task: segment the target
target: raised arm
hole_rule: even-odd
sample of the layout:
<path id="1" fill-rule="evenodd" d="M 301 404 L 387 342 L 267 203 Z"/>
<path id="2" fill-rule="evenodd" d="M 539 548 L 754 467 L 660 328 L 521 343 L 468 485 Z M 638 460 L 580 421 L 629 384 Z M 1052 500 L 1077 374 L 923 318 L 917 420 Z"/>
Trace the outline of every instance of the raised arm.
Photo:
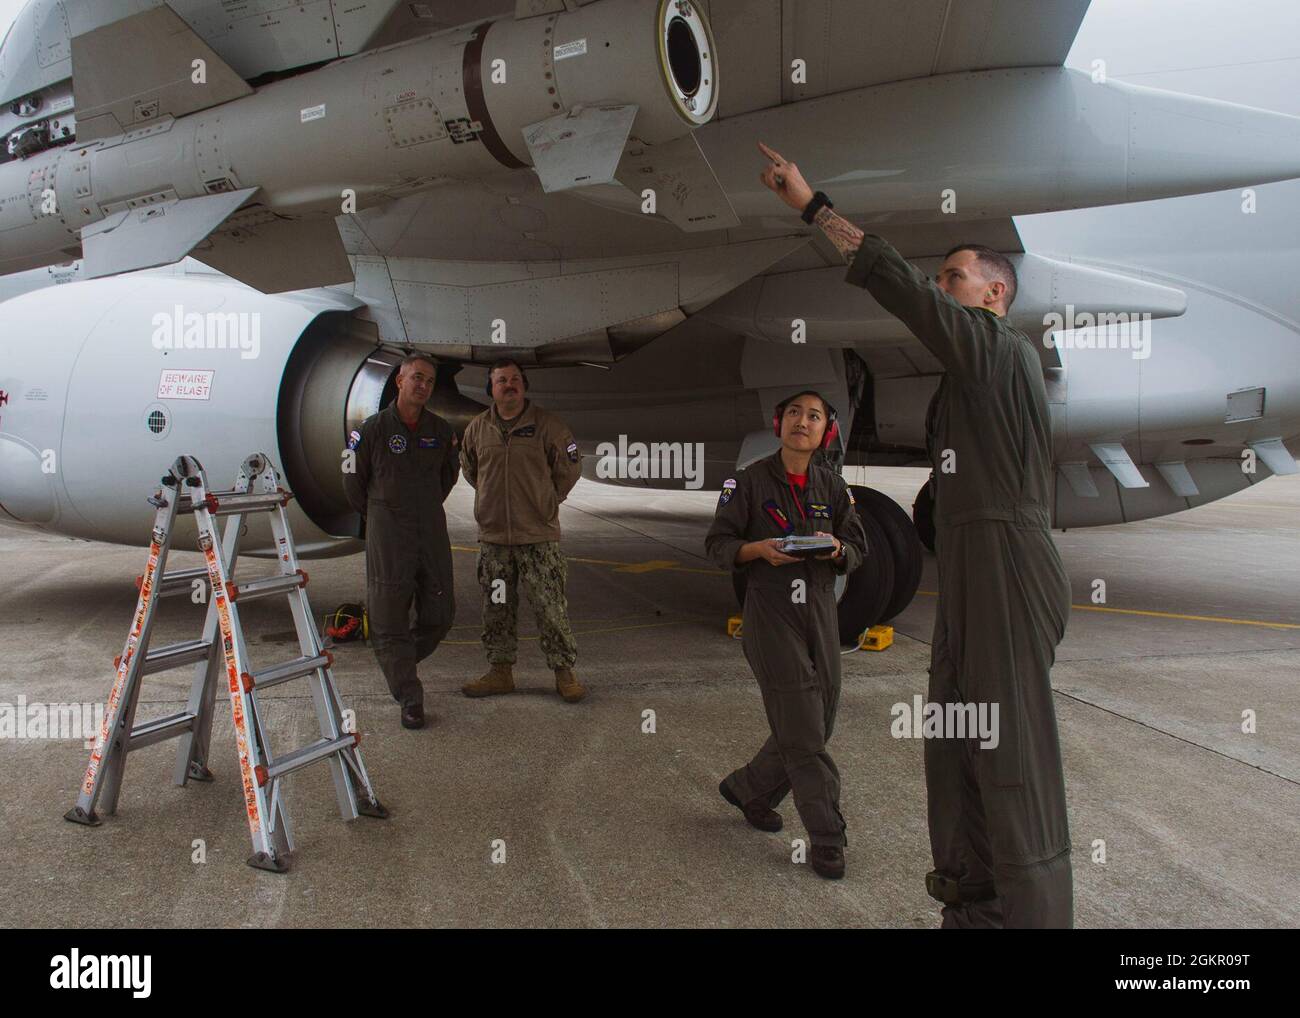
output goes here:
<path id="1" fill-rule="evenodd" d="M 908 329 L 943 365 L 950 375 L 964 383 L 985 383 L 994 376 L 1011 340 L 998 329 L 996 315 L 986 310 L 965 307 L 899 254 L 893 246 L 879 236 L 867 234 L 862 237 L 846 276 L 846 281 L 866 288 L 882 307 L 901 321 Z"/>
<path id="2" fill-rule="evenodd" d="M 807 214 L 815 196 L 819 196 L 813 220 L 850 265 L 846 280 L 866 288 L 883 308 L 899 319 L 936 357 L 951 375 L 963 382 L 983 383 L 993 376 L 1010 340 L 997 328 L 996 317 L 986 310 L 965 308 L 903 258 L 885 239 L 866 233 L 822 203 L 826 196 L 814 193 L 795 164 L 761 142 L 758 147 L 769 162 L 759 179 L 791 208 Z"/>
<path id="3" fill-rule="evenodd" d="M 864 232 L 836 213 L 830 207 L 822 207 L 815 215 L 814 222 L 823 232 L 844 258 L 846 262 L 851 263 L 865 236 Z"/>

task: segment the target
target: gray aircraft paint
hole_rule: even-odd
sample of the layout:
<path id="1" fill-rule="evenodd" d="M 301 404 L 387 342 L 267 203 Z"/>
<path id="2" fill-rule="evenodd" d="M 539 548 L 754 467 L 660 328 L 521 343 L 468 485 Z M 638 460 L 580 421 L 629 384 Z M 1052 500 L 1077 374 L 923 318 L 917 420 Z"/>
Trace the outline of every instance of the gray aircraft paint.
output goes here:
<path id="1" fill-rule="evenodd" d="M 1090 461 L 1100 494 L 1058 508 L 1058 523 L 1111 522 L 1185 508 L 1152 464 L 1188 454 L 1181 442 L 1192 436 L 1225 443 L 1216 460 L 1191 469 L 1205 498 L 1245 484 L 1237 463 L 1243 431 L 1222 421 L 1225 392 L 1257 384 L 1267 385 L 1269 407 L 1286 411 L 1277 427 L 1296 434 L 1297 298 L 1286 276 L 1296 266 L 1294 226 L 1300 206 L 1300 181 L 1256 187 L 1262 210 L 1251 218 L 1240 213 L 1240 190 L 1016 219 L 1026 248 L 1034 254 L 1125 275 L 1188 294 L 1186 314 L 1153 323 L 1154 357 L 1138 363 L 1124 351 L 1064 351 L 1067 384 L 1057 387 L 1056 435 L 1058 462 Z M 757 454 L 771 404 L 795 382 L 825 386 L 836 400 L 848 400 L 842 366 L 818 349 L 795 349 L 716 328 L 694 317 L 604 372 L 570 368 L 536 373 L 539 397 L 571 418 L 586 447 L 603 440 L 706 442 L 706 484 L 717 485 L 741 459 Z M 564 257 L 563 272 L 574 270 L 573 255 L 587 253 L 591 271 L 634 268 L 638 253 L 687 266 L 674 252 L 694 251 L 719 261 L 709 235 L 686 236 L 669 225 L 578 202 L 572 195 L 540 196 L 534 181 L 516 176 L 491 193 L 479 189 L 434 191 L 366 212 L 366 235 L 378 246 L 353 258 L 393 282 L 389 292 L 430 302 L 429 286 L 523 280 L 548 263 L 510 264 L 449 261 L 451 254 L 514 242 L 515 258 Z M 1097 2 L 1085 20 L 1069 65 L 1088 73 L 1093 51 L 1106 53 L 1109 76 L 1296 115 L 1294 15 L 1281 4 L 1232 9 L 1231 23 L 1205 43 L 1208 16 L 1148 20 L 1148 10 Z M 878 424 L 902 438 L 915 437 L 932 381 L 923 351 L 912 345 L 895 348 L 912 362 L 908 371 L 885 368 L 877 406 L 890 408 Z M 1093 444 L 1125 442 L 1151 487 L 1122 490 L 1092 455 Z M 518 231 L 495 239 L 482 218 L 464 214 L 472 199 L 501 204 L 488 223 L 541 214 L 521 247 Z M 934 254 L 973 223 L 926 234 L 912 230 L 913 255 Z M 803 227 L 767 194 L 763 224 L 797 236 Z M 803 244 L 770 272 L 826 266 L 812 246 Z M 0 295 L 50 283 L 70 270 L 40 270 L 30 280 L 0 279 Z M 1207 72 L 1145 73 L 1144 68 L 1232 63 L 1248 62 Z M 688 272 L 678 290 L 708 295 L 703 272 L 693 284 Z M 735 163 L 756 179 L 757 157 L 738 151 Z M 614 241 L 633 259 L 599 264 Z M 458 380 L 466 394 L 475 391 L 478 373 L 469 367 Z M 112 494 L 115 486 L 92 476 L 77 482 Z M 138 532 L 126 527 L 105 539 L 138 542 Z M 790 151 L 806 168 L 817 151 Z M 112 517 L 115 494 L 104 495 L 102 510 Z M 1180 60 L 1178 45 L 1202 51 Z M 1168 26 L 1180 25 L 1181 38 L 1170 38 Z M 1166 341 L 1179 355 L 1163 359 Z M 381 305 L 373 315 L 385 329 Z"/>

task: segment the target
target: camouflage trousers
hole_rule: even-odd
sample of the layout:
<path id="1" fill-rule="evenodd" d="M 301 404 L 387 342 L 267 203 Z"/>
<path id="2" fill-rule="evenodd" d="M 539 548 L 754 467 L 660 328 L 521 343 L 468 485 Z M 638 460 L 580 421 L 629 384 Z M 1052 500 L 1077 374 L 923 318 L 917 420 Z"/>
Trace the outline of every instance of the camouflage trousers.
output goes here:
<path id="1" fill-rule="evenodd" d="M 549 669 L 571 668 L 576 661 L 576 643 L 569 624 L 565 591 L 567 566 L 557 541 L 518 545 L 504 545 L 481 542 L 477 563 L 477 575 L 483 591 L 482 613 L 484 624 L 482 639 L 489 663 L 513 663 L 516 659 L 517 640 L 516 625 L 520 584 L 524 588 L 535 614 L 541 648 Z"/>

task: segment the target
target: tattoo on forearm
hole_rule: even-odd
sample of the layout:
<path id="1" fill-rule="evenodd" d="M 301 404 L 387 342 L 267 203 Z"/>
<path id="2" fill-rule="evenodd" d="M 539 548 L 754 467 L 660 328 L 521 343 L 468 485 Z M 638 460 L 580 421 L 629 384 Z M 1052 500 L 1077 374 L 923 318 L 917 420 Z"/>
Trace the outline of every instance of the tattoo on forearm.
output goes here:
<path id="1" fill-rule="evenodd" d="M 851 262 L 864 237 L 864 232 L 829 208 L 824 207 L 815 214 L 814 221 L 841 253 L 847 262 Z"/>

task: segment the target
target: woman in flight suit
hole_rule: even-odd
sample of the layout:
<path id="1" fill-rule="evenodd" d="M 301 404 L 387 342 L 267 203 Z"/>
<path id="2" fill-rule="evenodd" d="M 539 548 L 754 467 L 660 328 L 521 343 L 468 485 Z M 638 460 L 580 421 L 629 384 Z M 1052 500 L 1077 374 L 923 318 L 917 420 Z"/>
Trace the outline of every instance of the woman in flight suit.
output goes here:
<path id="1" fill-rule="evenodd" d="M 725 800 L 741 809 L 750 824 L 764 831 L 781 830 L 782 818 L 773 809 L 790 792 L 812 843 L 811 864 L 819 875 L 833 879 L 844 875 L 845 824 L 838 806 L 840 787 L 839 773 L 826 747 L 833 727 L 841 680 L 835 577 L 857 568 L 866 552 L 866 540 L 848 485 L 836 471 L 811 462 L 815 450 L 828 447 L 837 434 L 834 409 L 816 392 L 805 390 L 777 405 L 773 423 L 782 448 L 725 482 L 705 545 L 712 560 L 723 568 L 745 570 L 747 582 L 743 616 L 743 650 L 759 684 L 772 733 L 750 763 L 730 774 L 718 787 Z M 786 536 L 825 536 L 834 539 L 835 549 L 808 560 L 783 554 L 777 546 Z"/>

